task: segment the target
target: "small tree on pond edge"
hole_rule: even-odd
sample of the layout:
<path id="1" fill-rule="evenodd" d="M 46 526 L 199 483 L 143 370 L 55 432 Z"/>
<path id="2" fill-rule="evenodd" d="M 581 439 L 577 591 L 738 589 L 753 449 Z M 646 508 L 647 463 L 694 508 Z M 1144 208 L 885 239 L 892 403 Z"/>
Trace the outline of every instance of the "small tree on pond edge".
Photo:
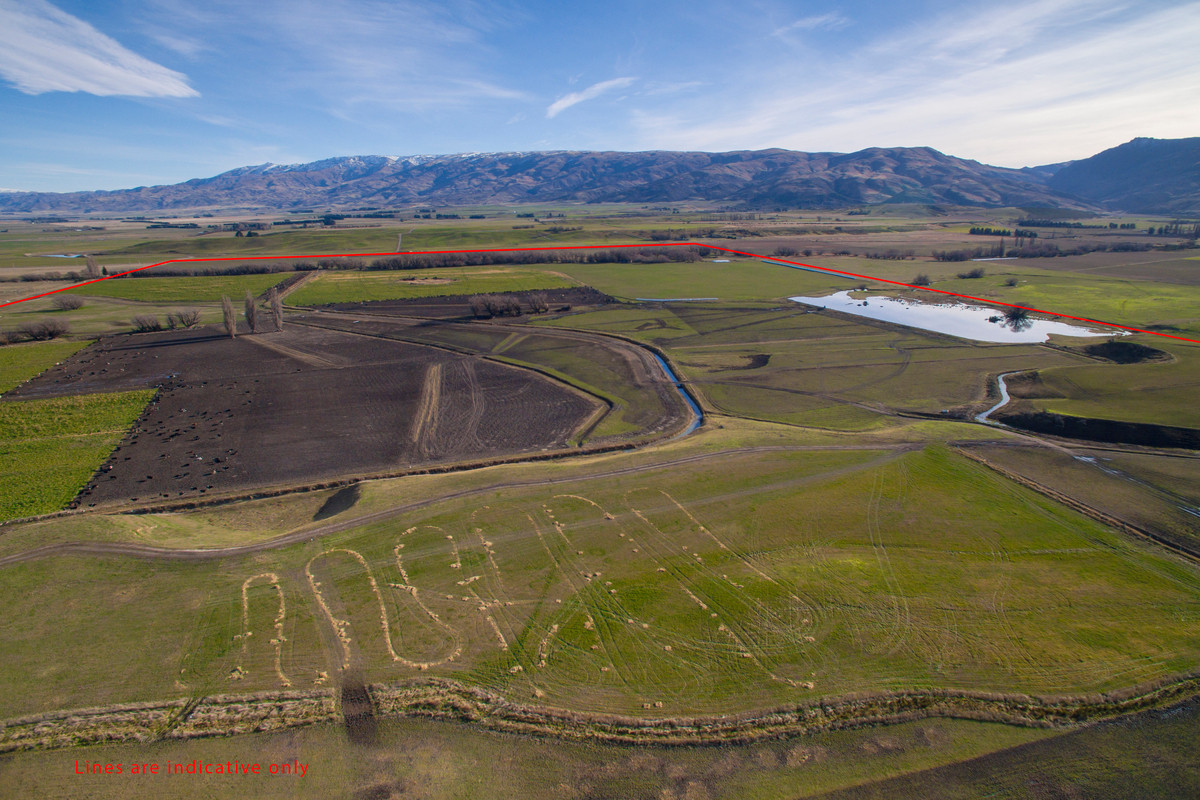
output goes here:
<path id="1" fill-rule="evenodd" d="M 258 329 L 258 312 L 254 297 L 249 290 L 246 290 L 244 302 L 244 316 L 248 326 L 250 333 L 256 333 Z"/>
<path id="2" fill-rule="evenodd" d="M 222 307 L 224 327 L 231 338 L 236 338 L 236 318 L 234 308 L 232 302 L 228 296 L 222 296 Z"/>
<path id="3" fill-rule="evenodd" d="M 271 313 L 274 325 L 276 331 L 281 331 L 283 324 L 283 303 L 277 287 L 273 286 L 269 290 L 268 297 Z"/>

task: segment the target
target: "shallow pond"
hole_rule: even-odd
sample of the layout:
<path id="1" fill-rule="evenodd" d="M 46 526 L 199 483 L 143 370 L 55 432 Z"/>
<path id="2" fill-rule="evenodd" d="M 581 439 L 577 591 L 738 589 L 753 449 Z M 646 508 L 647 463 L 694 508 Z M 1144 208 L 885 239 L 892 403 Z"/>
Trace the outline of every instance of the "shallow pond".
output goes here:
<path id="1" fill-rule="evenodd" d="M 788 298 L 796 302 L 893 323 L 984 342 L 1011 343 L 1045 342 L 1051 334 L 1085 337 L 1120 335 L 1120 331 L 1112 329 L 1100 331 L 1066 323 L 1029 317 L 1019 322 L 1007 322 L 1001 312 L 994 308 L 959 303 L 945 304 L 930 304 L 883 296 L 870 296 L 863 298 L 852 298 L 849 291 L 842 291 L 829 296 L 819 297 L 796 296 Z"/>

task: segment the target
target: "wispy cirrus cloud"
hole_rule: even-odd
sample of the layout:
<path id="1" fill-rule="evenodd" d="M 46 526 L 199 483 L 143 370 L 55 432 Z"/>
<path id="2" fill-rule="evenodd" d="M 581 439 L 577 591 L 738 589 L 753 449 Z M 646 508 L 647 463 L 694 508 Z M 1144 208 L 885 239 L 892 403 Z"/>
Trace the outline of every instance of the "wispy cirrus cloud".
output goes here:
<path id="1" fill-rule="evenodd" d="M 176 97 L 196 97 L 199 93 L 190 86 L 186 76 L 138 55 L 86 22 L 63 11 L 44 0 L 0 0 L 0 75 L 21 92 L 32 95 L 50 92 L 83 92 L 101 96 Z"/>
<path id="2" fill-rule="evenodd" d="M 716 119 L 683 103 L 635 112 L 634 123 L 641 128 L 643 146 L 688 149 L 723 149 L 779 146 L 807 150 L 847 151 L 875 145 L 930 145 L 951 153 L 1011 166 L 1053 162 L 1082 157 L 1139 135 L 1192 136 L 1200 126 L 1200 106 L 1182 100 L 1200 94 L 1200 51 L 1193 45 L 1200 33 L 1200 3 L 1159 4 L 1142 9 L 1120 0 L 1029 0 L 1009 6 L 915 18 L 909 25 L 860 41 L 836 60 L 755 64 L 758 73 L 733 83 L 723 98 L 728 113 Z M 996 35 L 1004 30 L 1020 30 L 1020 36 Z"/>
<path id="3" fill-rule="evenodd" d="M 638 80 L 636 77 L 622 77 L 596 83 L 578 92 L 573 92 L 559 98 L 548 106 L 546 112 L 546 118 L 553 118 L 565 110 L 582 102 L 593 99 L 605 93 L 615 89 L 627 88 Z"/>
<path id="4" fill-rule="evenodd" d="M 851 25 L 851 20 L 838 12 L 834 11 L 823 14 L 804 17 L 796 20 L 773 31 L 771 35 L 784 36 L 791 33 L 804 32 L 819 30 L 839 30 Z"/>

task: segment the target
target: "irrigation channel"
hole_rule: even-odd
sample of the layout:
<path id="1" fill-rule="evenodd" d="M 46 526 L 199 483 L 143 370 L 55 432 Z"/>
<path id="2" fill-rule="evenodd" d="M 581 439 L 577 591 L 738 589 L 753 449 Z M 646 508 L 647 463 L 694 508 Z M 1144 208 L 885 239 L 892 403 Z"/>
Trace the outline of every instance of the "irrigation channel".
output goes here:
<path id="1" fill-rule="evenodd" d="M 682 382 L 666 361 L 658 353 L 650 351 L 664 372 L 668 379 L 686 402 L 693 414 L 693 419 L 690 425 L 682 432 L 672 437 L 671 441 L 687 436 L 700 427 L 704 420 L 703 411 L 682 384 Z"/>

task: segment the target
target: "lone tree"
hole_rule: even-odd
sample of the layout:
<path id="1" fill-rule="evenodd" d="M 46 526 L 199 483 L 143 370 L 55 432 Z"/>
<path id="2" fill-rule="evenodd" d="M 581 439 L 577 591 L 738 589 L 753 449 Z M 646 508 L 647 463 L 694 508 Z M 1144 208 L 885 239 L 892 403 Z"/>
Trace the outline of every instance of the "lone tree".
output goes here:
<path id="1" fill-rule="evenodd" d="M 268 298 L 272 317 L 276 331 L 281 331 L 283 326 L 283 305 L 281 297 L 277 287 L 273 286 L 269 289 Z"/>
<path id="2" fill-rule="evenodd" d="M 231 338 L 236 338 L 236 318 L 234 308 L 232 302 L 229 297 L 223 295 L 221 300 L 222 304 L 223 320 L 225 329 Z"/>
<path id="3" fill-rule="evenodd" d="M 244 302 L 244 315 L 249 329 L 251 333 L 256 333 L 258 329 L 258 310 L 253 296 L 249 290 L 246 290 Z"/>
<path id="4" fill-rule="evenodd" d="M 101 269 L 94 258 L 89 254 L 86 258 L 86 267 L 84 273 L 85 277 L 89 279 L 101 277 Z"/>

